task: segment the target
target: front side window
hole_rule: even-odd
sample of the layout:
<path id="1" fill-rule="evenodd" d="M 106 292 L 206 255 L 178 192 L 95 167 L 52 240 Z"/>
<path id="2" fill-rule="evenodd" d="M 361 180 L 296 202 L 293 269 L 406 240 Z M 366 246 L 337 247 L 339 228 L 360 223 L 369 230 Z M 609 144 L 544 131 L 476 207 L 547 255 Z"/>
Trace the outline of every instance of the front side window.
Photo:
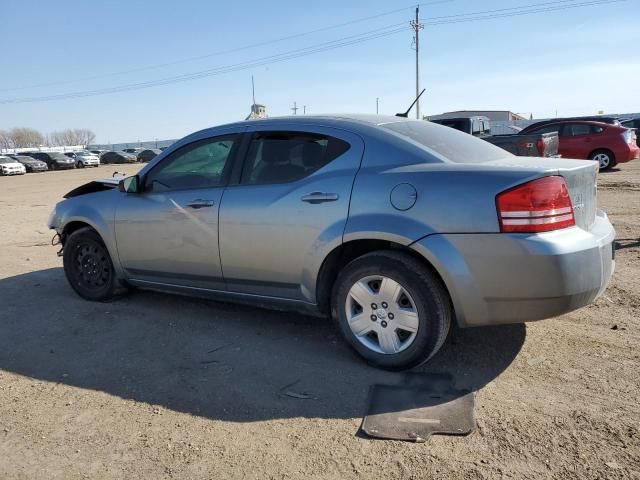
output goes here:
<path id="1" fill-rule="evenodd" d="M 561 125 L 551 125 L 543 127 L 536 129 L 533 133 L 539 134 L 550 133 L 557 133 L 561 129 Z"/>
<path id="2" fill-rule="evenodd" d="M 344 153 L 350 148 L 349 144 L 339 139 L 323 135 L 299 132 L 264 132 L 255 134 L 250 145 L 242 175 L 241 184 L 276 184 L 292 182 L 303 178 L 315 172 Z"/>
<path id="3" fill-rule="evenodd" d="M 236 142 L 237 135 L 228 135 L 204 140 L 182 147 L 151 171 L 147 177 L 145 184 L 146 190 L 155 191 L 161 191 L 216 187 L 223 184 L 223 174 L 229 164 L 230 155 Z"/>

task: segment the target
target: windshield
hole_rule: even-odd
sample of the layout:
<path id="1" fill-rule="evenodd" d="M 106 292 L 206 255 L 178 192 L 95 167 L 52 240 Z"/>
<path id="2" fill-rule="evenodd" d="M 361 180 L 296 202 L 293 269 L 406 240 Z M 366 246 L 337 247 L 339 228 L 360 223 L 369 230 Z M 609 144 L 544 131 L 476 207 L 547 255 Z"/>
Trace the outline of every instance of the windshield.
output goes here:
<path id="1" fill-rule="evenodd" d="M 35 161 L 32 157 L 26 156 L 15 156 L 14 159 L 21 162 L 33 162 Z"/>
<path id="2" fill-rule="evenodd" d="M 512 154 L 485 141 L 452 128 L 425 121 L 407 121 L 405 122 L 395 122 L 379 125 L 382 127 L 406 137 L 422 145 L 444 157 L 448 160 L 455 163 L 481 163 L 511 156 Z"/>
<path id="3" fill-rule="evenodd" d="M 57 152 L 49 152 L 48 154 L 52 160 L 70 160 L 70 158 L 61 153 Z"/>
<path id="4" fill-rule="evenodd" d="M 15 161 L 7 157 L 0 157 L 0 163 L 14 163 Z"/>

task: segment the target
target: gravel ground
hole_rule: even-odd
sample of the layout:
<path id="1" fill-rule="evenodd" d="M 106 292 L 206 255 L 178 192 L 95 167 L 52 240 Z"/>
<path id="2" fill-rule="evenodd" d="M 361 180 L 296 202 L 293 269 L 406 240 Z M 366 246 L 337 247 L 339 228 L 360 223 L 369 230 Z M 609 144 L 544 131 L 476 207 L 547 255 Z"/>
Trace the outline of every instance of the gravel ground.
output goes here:
<path id="1" fill-rule="evenodd" d="M 610 215 L 618 234 L 616 274 L 608 290 L 595 304 L 565 316 L 531 324 L 461 331 L 422 372 L 451 372 L 461 386 L 476 389 L 477 431 L 468 437 L 434 436 L 425 444 L 369 440 L 358 434 L 370 384 L 399 382 L 403 376 L 369 368 L 346 348 L 329 322 L 308 317 L 140 291 L 112 303 L 88 303 L 77 297 L 67 285 L 46 224 L 51 207 L 65 192 L 90 179 L 111 176 L 112 167 L 0 177 L 0 479 L 153 478 L 431 478 L 454 479 L 512 478 L 640 478 L 640 353 L 640 160 L 599 177 L 599 203 Z M 307 399 L 287 397 L 289 390 L 309 394 Z M 137 165 L 116 168 L 132 174 Z"/>

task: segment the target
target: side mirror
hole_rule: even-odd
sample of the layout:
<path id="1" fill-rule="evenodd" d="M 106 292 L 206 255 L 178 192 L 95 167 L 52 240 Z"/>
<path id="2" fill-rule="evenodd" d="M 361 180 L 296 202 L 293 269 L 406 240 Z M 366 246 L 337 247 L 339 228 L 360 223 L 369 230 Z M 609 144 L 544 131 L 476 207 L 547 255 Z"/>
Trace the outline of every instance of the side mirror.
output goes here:
<path id="1" fill-rule="evenodd" d="M 140 190 L 140 179 L 138 175 L 125 178 L 119 182 L 118 187 L 119 192 L 133 193 L 138 193 Z"/>

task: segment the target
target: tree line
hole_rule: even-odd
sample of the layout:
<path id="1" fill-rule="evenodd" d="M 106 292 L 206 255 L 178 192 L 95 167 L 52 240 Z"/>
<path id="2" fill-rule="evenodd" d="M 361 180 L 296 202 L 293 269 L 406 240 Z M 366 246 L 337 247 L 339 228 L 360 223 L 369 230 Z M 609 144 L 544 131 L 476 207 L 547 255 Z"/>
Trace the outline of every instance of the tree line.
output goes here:
<path id="1" fill-rule="evenodd" d="M 8 130 L 0 130 L 0 147 L 5 149 L 46 146 L 87 145 L 92 144 L 95 140 L 95 134 L 92 130 L 84 128 L 67 129 L 53 132 L 49 134 L 44 134 L 35 129 L 23 127 L 19 127 Z"/>

